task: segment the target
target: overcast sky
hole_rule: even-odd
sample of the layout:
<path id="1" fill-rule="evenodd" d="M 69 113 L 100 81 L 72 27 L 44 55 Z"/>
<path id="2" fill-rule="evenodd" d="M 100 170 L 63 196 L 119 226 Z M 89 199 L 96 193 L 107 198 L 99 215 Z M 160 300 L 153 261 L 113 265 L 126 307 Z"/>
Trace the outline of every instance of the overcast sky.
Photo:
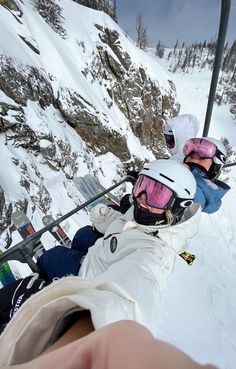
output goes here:
<path id="1" fill-rule="evenodd" d="M 149 38 L 151 46 L 155 46 L 159 40 L 167 46 L 173 46 L 177 39 L 181 42 L 192 43 L 190 42 L 209 40 L 213 37 L 218 35 L 219 24 L 220 20 L 221 0 L 117 0 L 117 5 L 118 23 L 123 29 L 132 39 L 136 40 L 135 26 L 137 14 L 142 13 L 143 19 L 143 23 L 147 28 Z M 230 44 L 236 39 L 236 0 L 231 0 L 231 9 L 228 27 L 227 38 Z"/>

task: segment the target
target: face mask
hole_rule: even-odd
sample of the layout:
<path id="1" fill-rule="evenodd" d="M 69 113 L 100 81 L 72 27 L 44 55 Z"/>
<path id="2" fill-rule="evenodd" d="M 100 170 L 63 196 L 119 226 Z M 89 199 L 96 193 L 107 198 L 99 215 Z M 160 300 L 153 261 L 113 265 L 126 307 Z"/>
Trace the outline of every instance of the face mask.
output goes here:
<path id="1" fill-rule="evenodd" d="M 154 214 L 143 210 L 137 206 L 137 202 L 135 200 L 134 202 L 134 219 L 138 224 L 150 226 L 157 225 L 160 221 L 164 221 L 160 224 L 165 224 L 166 220 L 166 218 L 165 213 L 161 214 Z"/>

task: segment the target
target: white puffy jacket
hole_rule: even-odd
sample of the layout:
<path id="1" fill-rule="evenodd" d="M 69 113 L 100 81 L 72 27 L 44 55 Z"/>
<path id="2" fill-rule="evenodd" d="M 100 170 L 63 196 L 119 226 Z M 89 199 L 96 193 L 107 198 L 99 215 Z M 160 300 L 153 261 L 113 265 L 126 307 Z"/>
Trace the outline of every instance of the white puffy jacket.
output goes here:
<path id="1" fill-rule="evenodd" d="M 65 316 L 76 310 L 90 309 L 93 323 L 96 329 L 118 320 L 127 319 L 135 320 L 147 327 L 155 334 L 157 317 L 160 304 L 160 294 L 173 269 L 176 255 L 184 248 L 186 243 L 197 231 L 200 218 L 200 208 L 195 203 L 191 210 L 187 209 L 185 218 L 182 222 L 170 227 L 159 228 L 158 236 L 151 235 L 158 227 L 143 227 L 133 221 L 133 208 L 130 208 L 125 215 L 112 214 L 118 217 L 109 225 L 109 214 L 104 218 L 105 211 L 100 214 L 108 225 L 104 238 L 98 239 L 94 246 L 90 248 L 84 260 L 78 277 L 66 277 L 53 283 L 34 295 L 22 306 L 8 325 L 0 338 L 0 365 L 7 365 L 19 364 L 33 358 L 42 353 L 54 336 L 59 324 Z"/>
<path id="2" fill-rule="evenodd" d="M 175 141 L 175 145 L 174 148 L 169 150 L 171 154 L 171 159 L 176 160 L 182 163 L 184 158 L 184 155 L 182 151 L 184 146 L 184 145 L 188 139 L 196 137 L 198 133 L 200 127 L 200 123 L 199 121 L 194 115 L 190 114 L 182 114 L 169 119 L 167 123 L 173 132 Z"/>

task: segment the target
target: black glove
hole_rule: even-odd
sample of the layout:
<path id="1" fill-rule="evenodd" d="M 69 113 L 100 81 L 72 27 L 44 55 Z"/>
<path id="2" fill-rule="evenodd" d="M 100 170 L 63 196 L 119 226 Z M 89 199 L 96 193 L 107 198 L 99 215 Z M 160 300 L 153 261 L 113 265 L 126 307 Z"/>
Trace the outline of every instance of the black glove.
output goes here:
<path id="1" fill-rule="evenodd" d="M 130 182 L 134 185 L 138 177 L 139 173 L 139 171 L 133 170 L 128 170 L 127 173 L 127 175 L 132 177 L 134 178 L 129 178 L 129 182 Z"/>

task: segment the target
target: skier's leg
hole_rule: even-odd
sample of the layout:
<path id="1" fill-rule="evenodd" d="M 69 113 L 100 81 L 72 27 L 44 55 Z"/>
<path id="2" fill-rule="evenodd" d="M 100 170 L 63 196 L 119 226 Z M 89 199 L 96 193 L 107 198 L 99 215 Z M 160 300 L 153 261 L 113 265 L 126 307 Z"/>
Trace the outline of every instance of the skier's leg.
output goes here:
<path id="1" fill-rule="evenodd" d="M 10 312 L 12 308 L 12 300 L 14 293 L 21 282 L 22 279 L 19 280 L 11 283 L 7 285 L 0 289 L 0 334 L 2 333 L 6 326 L 6 325 L 10 320 Z"/>
<path id="2" fill-rule="evenodd" d="M 62 246 L 57 246 L 48 250 L 41 255 L 37 262 L 40 269 L 40 276 L 47 281 L 51 281 L 55 278 L 59 278 L 70 275 L 78 275 L 79 269 L 81 264 L 81 260 L 84 254 L 75 250 L 72 250 Z"/>
<path id="3" fill-rule="evenodd" d="M 87 252 L 89 247 L 93 245 L 96 241 L 99 238 L 103 237 L 103 234 L 99 232 L 93 227 L 89 225 L 79 229 L 76 233 L 72 241 L 71 248 L 72 249 L 84 252 L 84 256 Z"/>
<path id="4" fill-rule="evenodd" d="M 0 289 L 0 334 L 2 333 L 6 326 L 13 316 L 19 309 L 24 302 L 33 294 L 37 292 L 47 285 L 44 280 L 37 278 L 39 277 L 37 273 L 31 275 L 20 279 Z"/>
<path id="5" fill-rule="evenodd" d="M 11 304 L 11 301 L 15 291 L 18 285 L 21 283 L 22 279 L 19 279 L 5 286 L 0 289 L 0 311 L 4 311 L 8 309 L 8 308 Z"/>

